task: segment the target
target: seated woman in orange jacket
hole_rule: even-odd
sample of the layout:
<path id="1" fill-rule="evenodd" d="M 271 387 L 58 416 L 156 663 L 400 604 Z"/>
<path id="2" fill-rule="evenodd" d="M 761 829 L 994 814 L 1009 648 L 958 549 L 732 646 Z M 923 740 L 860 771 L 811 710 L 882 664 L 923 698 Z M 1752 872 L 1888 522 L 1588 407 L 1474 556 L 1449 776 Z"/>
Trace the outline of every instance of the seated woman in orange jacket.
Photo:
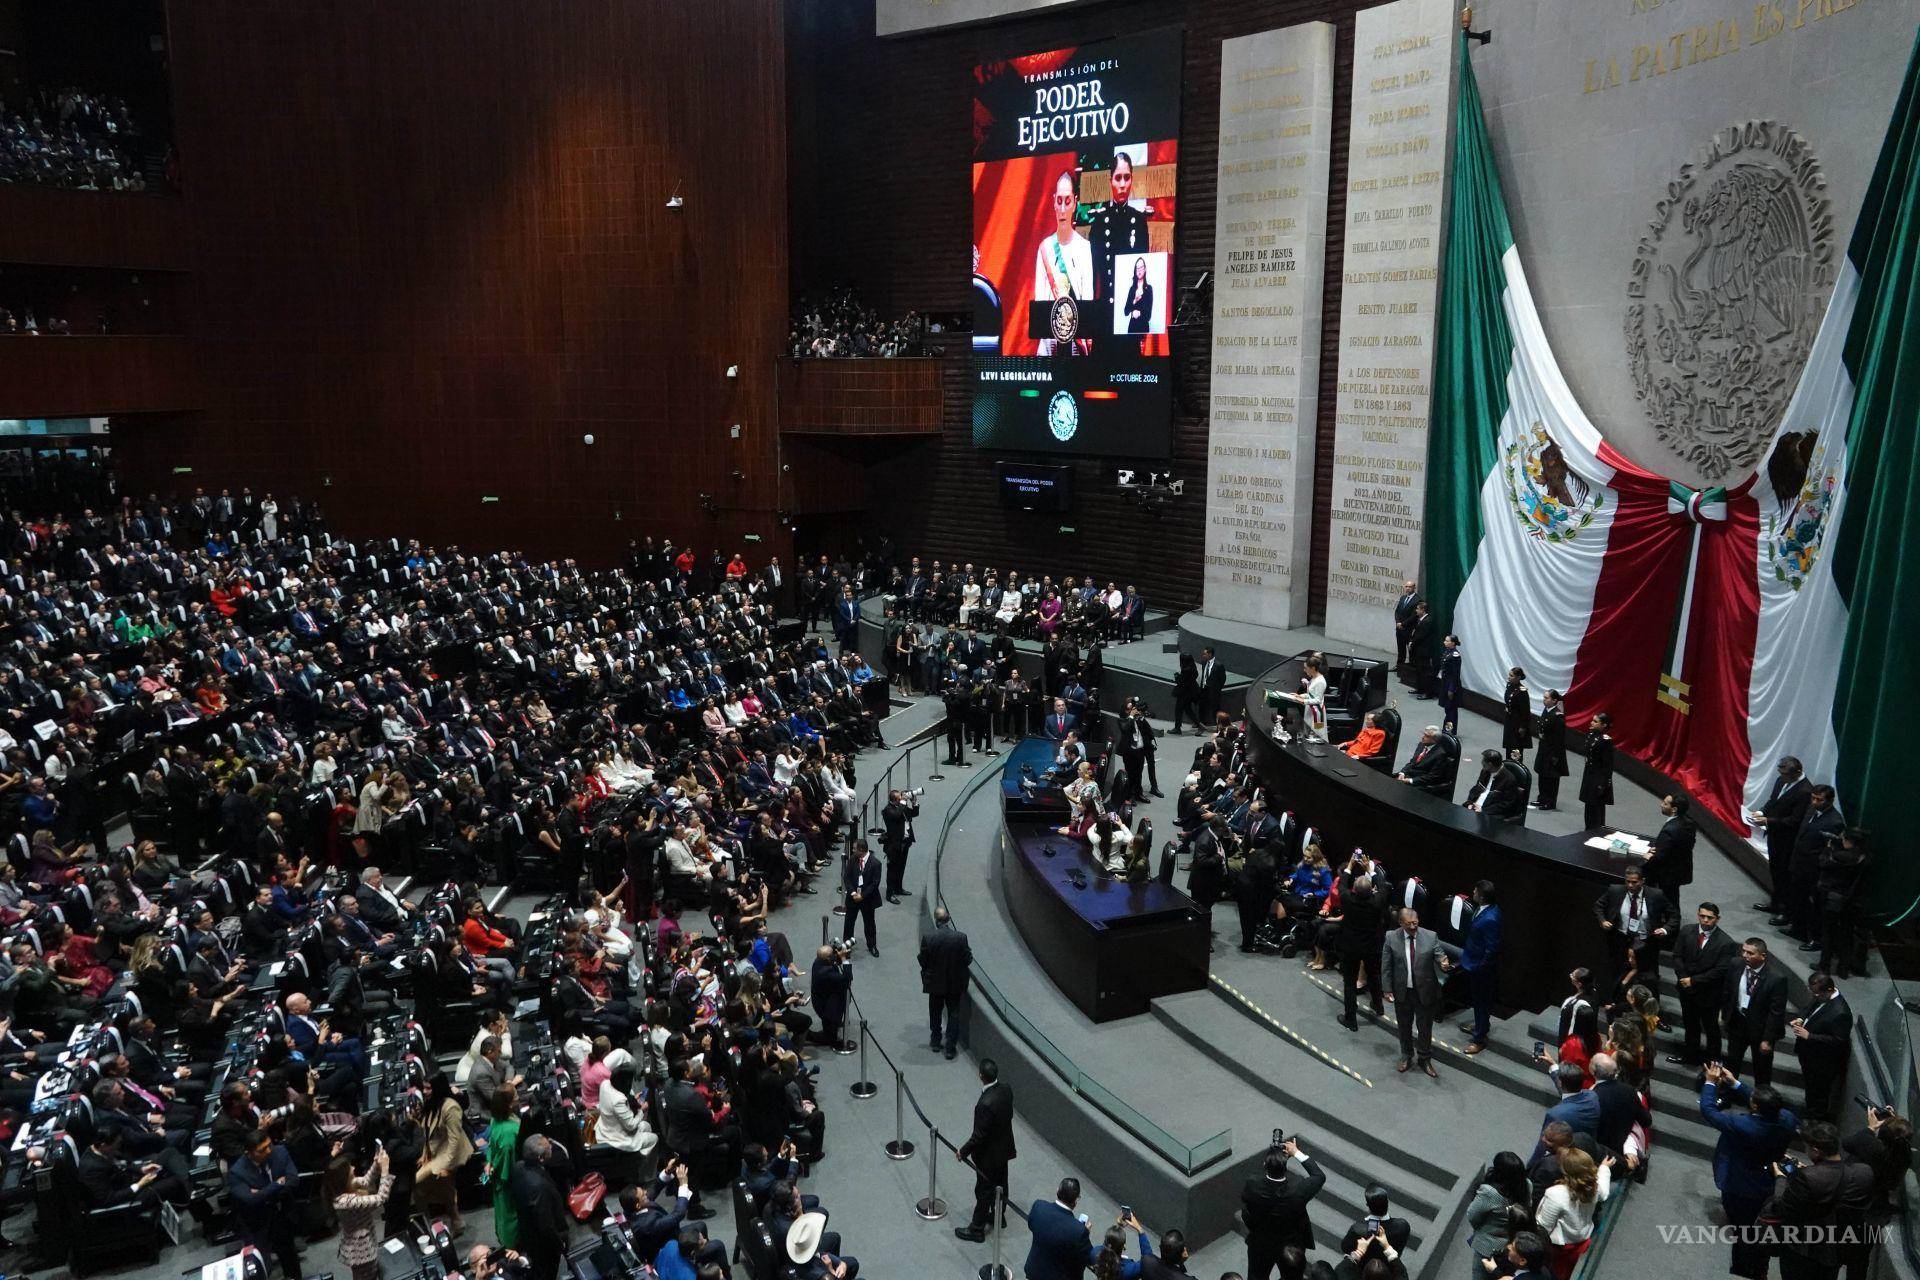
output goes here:
<path id="1" fill-rule="evenodd" d="M 503 932 L 492 928 L 470 913 L 463 922 L 461 928 L 461 940 L 473 955 L 484 958 L 513 950 L 512 940 Z"/>
<path id="2" fill-rule="evenodd" d="M 1385 750 L 1386 732 L 1376 726 L 1374 713 L 1368 712 L 1364 718 L 1362 728 L 1354 738 L 1339 748 L 1353 759 L 1362 760 L 1379 756 Z"/>

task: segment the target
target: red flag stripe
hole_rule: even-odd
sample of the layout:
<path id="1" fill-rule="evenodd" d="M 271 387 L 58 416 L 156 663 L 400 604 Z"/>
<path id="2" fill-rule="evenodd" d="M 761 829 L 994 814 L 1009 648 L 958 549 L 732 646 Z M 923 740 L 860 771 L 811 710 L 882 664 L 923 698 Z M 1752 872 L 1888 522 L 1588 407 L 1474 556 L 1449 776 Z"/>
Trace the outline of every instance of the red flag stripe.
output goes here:
<path id="1" fill-rule="evenodd" d="M 1758 505 L 1744 488 L 1728 495 L 1728 519 L 1698 525 L 1668 512 L 1669 482 L 1638 467 L 1603 443 L 1600 458 L 1616 470 L 1610 484 L 1619 498 L 1607 550 L 1567 699 L 1569 723 L 1583 728 L 1597 711 L 1609 712 L 1616 746 L 1674 778 L 1700 803 L 1727 824 L 1744 830 L 1743 793 L 1751 752 L 1745 730 L 1760 599 L 1756 574 Z M 1684 664 L 1688 710 L 1683 713 L 1659 699 L 1665 641 L 1672 631 L 1696 526 L 1702 531 Z"/>

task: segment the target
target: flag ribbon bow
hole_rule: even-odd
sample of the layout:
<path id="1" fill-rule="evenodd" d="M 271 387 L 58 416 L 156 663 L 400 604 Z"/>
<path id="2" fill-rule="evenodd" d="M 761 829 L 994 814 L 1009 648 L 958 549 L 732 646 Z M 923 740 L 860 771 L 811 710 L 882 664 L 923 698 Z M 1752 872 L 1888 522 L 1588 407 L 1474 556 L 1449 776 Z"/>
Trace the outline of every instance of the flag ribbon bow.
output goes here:
<path id="1" fill-rule="evenodd" d="M 1677 482 L 1669 481 L 1668 514 L 1685 517 L 1696 525 L 1708 521 L 1725 522 L 1728 517 L 1727 490 L 1723 487 L 1717 486 L 1695 491 Z"/>

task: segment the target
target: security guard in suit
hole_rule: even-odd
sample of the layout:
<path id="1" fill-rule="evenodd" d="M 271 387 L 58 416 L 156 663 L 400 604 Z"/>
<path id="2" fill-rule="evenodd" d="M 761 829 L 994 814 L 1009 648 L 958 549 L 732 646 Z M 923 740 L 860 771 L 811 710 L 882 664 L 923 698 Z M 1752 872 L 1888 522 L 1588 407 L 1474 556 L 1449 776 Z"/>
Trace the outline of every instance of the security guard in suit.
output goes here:
<path id="1" fill-rule="evenodd" d="M 968 697 L 968 726 L 971 743 L 975 751 L 990 755 L 999 754 L 993 745 L 992 724 L 997 686 L 992 683 L 984 669 L 976 668 L 972 674 Z"/>
<path id="2" fill-rule="evenodd" d="M 972 700 L 970 690 L 963 682 L 955 681 L 946 688 L 943 698 L 946 720 L 947 757 L 945 763 L 965 766 L 965 738 Z"/>

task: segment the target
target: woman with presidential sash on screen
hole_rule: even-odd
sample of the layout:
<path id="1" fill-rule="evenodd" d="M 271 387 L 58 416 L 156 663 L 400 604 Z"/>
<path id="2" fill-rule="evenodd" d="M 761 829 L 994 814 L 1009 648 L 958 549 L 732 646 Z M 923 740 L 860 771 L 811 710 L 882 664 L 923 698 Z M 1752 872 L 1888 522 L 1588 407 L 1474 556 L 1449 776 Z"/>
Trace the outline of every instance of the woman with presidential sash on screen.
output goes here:
<path id="1" fill-rule="evenodd" d="M 1079 335 L 1085 322 L 1081 312 L 1093 297 L 1094 274 L 1092 248 L 1087 238 L 1079 233 L 1075 224 L 1078 201 L 1074 171 L 1062 171 L 1053 185 L 1051 197 L 1055 231 L 1042 242 L 1035 256 L 1034 301 L 1048 304 L 1048 324 L 1052 336 L 1039 341 L 1039 354 L 1085 354 L 1091 341 Z"/>

